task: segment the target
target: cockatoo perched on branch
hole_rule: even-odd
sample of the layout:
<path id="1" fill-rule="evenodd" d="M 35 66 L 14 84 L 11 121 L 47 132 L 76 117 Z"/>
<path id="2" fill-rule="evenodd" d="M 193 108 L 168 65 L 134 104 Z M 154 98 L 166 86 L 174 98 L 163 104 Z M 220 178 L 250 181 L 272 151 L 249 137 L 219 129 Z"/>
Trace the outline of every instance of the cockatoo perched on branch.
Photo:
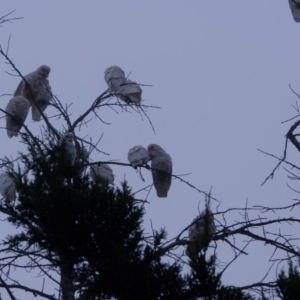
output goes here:
<path id="1" fill-rule="evenodd" d="M 35 121 L 39 121 L 41 118 L 41 114 L 36 105 L 43 111 L 47 108 L 52 98 L 51 88 L 48 79 L 47 79 L 51 70 L 49 66 L 42 65 L 35 71 L 24 76 L 25 79 L 29 85 L 29 87 L 24 80 L 20 82 L 14 94 L 14 96 L 20 95 L 27 99 L 32 107 L 32 119 Z"/>
<path id="2" fill-rule="evenodd" d="M 125 74 L 125 73 L 120 67 L 116 66 L 111 66 L 113 67 L 109 67 L 105 70 L 105 74 L 104 78 L 107 83 L 109 88 L 110 93 L 115 92 L 120 99 L 121 100 L 127 103 L 133 103 L 137 104 L 141 102 L 141 98 L 142 90 L 140 86 L 135 82 L 129 79 L 126 79 Z"/>
<path id="3" fill-rule="evenodd" d="M 216 228 L 213 215 L 211 211 L 207 209 L 204 209 L 200 214 L 200 215 L 195 218 L 189 228 L 188 234 L 189 236 L 189 240 L 193 243 L 187 247 L 187 254 L 190 255 L 191 248 L 193 248 L 198 251 L 200 251 L 206 246 L 208 246 L 204 244 L 210 241 L 208 240 L 215 234 L 216 230 Z"/>
<path id="4" fill-rule="evenodd" d="M 16 136 L 17 137 L 20 130 L 25 121 L 29 111 L 30 105 L 29 101 L 23 97 L 21 96 L 14 96 L 8 103 L 6 107 L 6 112 L 8 113 L 6 116 L 6 122 L 7 134 L 10 139 L 14 136 Z"/>
<path id="5" fill-rule="evenodd" d="M 15 185 L 13 180 L 9 175 L 8 173 L 3 173 L 1 174 L 0 175 L 0 192 L 2 196 L 7 202 L 11 202 L 15 200 L 16 200 L 16 190 Z"/>
<path id="6" fill-rule="evenodd" d="M 148 154 L 151 161 L 152 159 L 151 165 L 152 171 L 153 183 L 157 193 L 157 197 L 163 198 L 167 197 L 171 185 L 172 165 L 172 160 L 169 154 L 164 151 L 163 148 L 156 144 L 150 144 L 148 147 Z"/>
<path id="7" fill-rule="evenodd" d="M 119 91 L 121 85 L 125 83 L 126 80 L 125 73 L 120 67 L 116 66 L 111 66 L 106 69 L 104 73 L 105 73 L 105 77 L 104 75 L 105 80 L 108 85 L 110 93 L 111 92 L 118 92 L 118 89 Z"/>
<path id="8" fill-rule="evenodd" d="M 61 143 L 65 143 L 66 150 L 69 155 L 71 164 L 73 165 L 75 161 L 76 157 L 76 150 L 74 142 L 74 134 L 72 132 L 68 132 L 64 134 L 61 140 Z"/>
<path id="9" fill-rule="evenodd" d="M 150 159 L 148 153 L 147 149 L 141 146 L 136 146 L 132 148 L 131 148 L 128 153 L 128 159 L 131 165 L 135 168 L 147 164 Z"/>
<path id="10" fill-rule="evenodd" d="M 117 92 L 118 95 L 120 99 L 127 103 L 133 103 L 137 104 L 141 102 L 142 89 L 141 88 L 137 83 L 131 80 L 127 79 L 126 81 L 120 88 Z"/>
<path id="11" fill-rule="evenodd" d="M 108 165 L 104 164 L 100 164 L 96 165 L 92 165 L 90 168 L 90 175 L 93 181 L 99 180 L 102 182 L 107 182 L 111 184 L 113 184 L 114 180 L 114 176 L 115 177 L 112 170 Z"/>
<path id="12" fill-rule="evenodd" d="M 292 14 L 295 22 L 300 22 L 300 0 L 289 0 L 289 3 Z"/>

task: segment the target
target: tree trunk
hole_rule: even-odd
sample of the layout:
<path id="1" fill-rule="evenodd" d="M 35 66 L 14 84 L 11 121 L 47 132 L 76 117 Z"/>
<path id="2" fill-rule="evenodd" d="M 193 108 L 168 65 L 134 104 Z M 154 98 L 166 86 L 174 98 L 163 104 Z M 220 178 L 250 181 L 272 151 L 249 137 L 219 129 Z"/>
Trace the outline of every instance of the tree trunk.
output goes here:
<path id="1" fill-rule="evenodd" d="M 72 270 L 73 270 L 72 266 L 66 265 L 62 265 L 61 268 L 61 283 L 60 281 L 62 296 L 62 300 L 75 300 L 74 293 L 74 288 L 72 278 Z"/>

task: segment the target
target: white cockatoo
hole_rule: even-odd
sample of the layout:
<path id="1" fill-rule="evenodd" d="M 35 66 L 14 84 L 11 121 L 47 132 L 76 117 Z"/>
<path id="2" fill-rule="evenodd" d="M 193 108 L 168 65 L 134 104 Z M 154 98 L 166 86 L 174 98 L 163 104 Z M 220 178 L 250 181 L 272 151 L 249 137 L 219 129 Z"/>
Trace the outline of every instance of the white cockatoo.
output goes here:
<path id="1" fill-rule="evenodd" d="M 292 14 L 295 22 L 300 22 L 300 0 L 289 0 L 289 3 Z"/>
<path id="2" fill-rule="evenodd" d="M 106 69 L 104 73 L 105 73 L 105 76 L 104 77 L 107 84 L 110 92 L 118 92 L 118 89 L 119 91 L 121 85 L 125 83 L 126 80 L 125 73 L 120 67 L 116 66 L 111 66 Z"/>
<path id="3" fill-rule="evenodd" d="M 141 102 L 142 98 L 141 99 L 142 91 L 142 90 L 140 86 L 135 82 L 131 80 L 127 79 L 125 83 L 125 84 L 122 85 L 117 92 L 119 98 L 125 102 L 128 103 L 133 103 L 137 104 Z"/>
<path id="4" fill-rule="evenodd" d="M 76 150 L 74 142 L 74 134 L 71 132 L 67 132 L 62 136 L 61 143 L 65 143 L 66 150 L 69 155 L 71 164 L 73 165 L 75 161 L 76 157 Z"/>
<path id="5" fill-rule="evenodd" d="M 1 174 L 0 175 L 0 192 L 2 196 L 7 202 L 11 202 L 15 200 L 16 200 L 16 190 L 15 185 L 13 180 L 9 175 L 8 173 L 3 173 Z"/>
<path id="6" fill-rule="evenodd" d="M 30 105 L 29 101 L 23 97 L 21 96 L 16 96 L 9 100 L 5 110 L 7 111 L 6 118 L 6 124 L 7 134 L 10 139 L 14 136 L 18 137 L 18 133 L 22 127 L 25 121 L 29 111 Z"/>
<path id="7" fill-rule="evenodd" d="M 26 81 L 21 80 L 14 94 L 14 96 L 20 95 L 27 99 L 32 107 L 32 119 L 35 121 L 39 121 L 41 117 L 41 114 L 36 106 L 38 105 L 41 110 L 44 111 L 48 105 L 52 98 L 51 89 L 48 79 L 49 74 L 51 70 L 49 66 L 42 65 L 35 71 L 28 74 L 23 77 Z M 28 82 L 29 86 L 25 83 Z"/>
<path id="8" fill-rule="evenodd" d="M 216 230 L 216 226 L 214 220 L 214 218 L 212 212 L 208 209 L 204 209 L 200 214 L 200 215 L 195 218 L 190 226 L 188 231 L 189 239 L 192 243 L 192 244 L 188 246 L 187 250 L 187 254 L 190 255 L 191 246 L 192 247 L 193 247 L 199 251 L 201 251 L 205 246 L 205 241 L 206 243 L 208 238 L 209 239 L 215 234 Z"/>
<path id="9" fill-rule="evenodd" d="M 148 154 L 151 161 L 152 174 L 154 187 L 155 187 L 158 197 L 163 198 L 167 197 L 171 185 L 172 165 L 172 160 L 169 154 L 165 152 L 163 148 L 156 144 L 150 144 L 148 147 Z"/>
<path id="10" fill-rule="evenodd" d="M 134 168 L 142 166 L 148 163 L 149 159 L 150 160 L 147 149 L 141 146 L 136 146 L 132 148 L 131 148 L 128 153 L 128 159 L 130 163 Z"/>
<path id="11" fill-rule="evenodd" d="M 113 171 L 108 165 L 104 164 L 100 164 L 96 165 L 92 165 L 90 168 L 90 175 L 93 181 L 95 181 L 99 180 L 102 182 L 107 182 L 111 184 L 113 184 L 115 175 L 114 177 Z"/>

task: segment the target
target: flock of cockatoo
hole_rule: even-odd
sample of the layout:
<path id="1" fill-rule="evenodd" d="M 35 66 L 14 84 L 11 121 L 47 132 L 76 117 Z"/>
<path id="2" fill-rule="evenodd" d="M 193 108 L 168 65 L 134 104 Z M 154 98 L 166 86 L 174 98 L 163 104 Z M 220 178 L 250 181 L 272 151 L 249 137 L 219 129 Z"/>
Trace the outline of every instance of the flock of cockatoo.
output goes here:
<path id="1" fill-rule="evenodd" d="M 300 0 L 288 0 L 289 2 L 290 8 L 295 22 L 300 22 Z"/>
<path id="2" fill-rule="evenodd" d="M 52 97 L 50 85 L 48 79 L 50 69 L 47 65 L 43 65 L 33 72 L 28 74 L 24 77 L 26 81 L 22 80 L 16 90 L 13 97 L 9 102 L 6 108 L 6 123 L 7 133 L 9 137 L 18 136 L 18 133 L 25 121 L 30 108 L 32 112 L 32 120 L 36 121 L 40 121 L 42 114 L 50 103 Z M 157 192 L 157 196 L 162 198 L 167 197 L 171 185 L 172 169 L 172 160 L 169 154 L 160 146 L 156 144 L 150 144 L 147 149 L 141 146 L 136 146 L 129 150 L 128 155 L 128 159 L 132 167 L 136 168 L 144 166 L 151 160 L 151 168 L 154 186 Z M 139 84 L 126 78 L 125 73 L 119 66 L 111 66 L 105 70 L 105 80 L 108 86 L 110 93 L 114 93 L 121 100 L 129 104 L 139 104 L 141 101 L 142 90 Z M 193 221 L 190 226 L 188 231 L 189 239 L 192 243 L 187 249 L 187 254 L 190 255 L 190 250 L 194 242 L 197 243 L 198 252 L 202 250 L 205 245 L 201 245 L 206 229 L 210 238 L 216 233 L 216 227 L 211 210 L 205 209 Z M 106 164 L 95 164 L 90 167 L 90 176 L 94 181 L 107 182 L 113 185 L 114 177 L 113 170 Z M 13 179 L 5 172 L 0 175 L 0 194 L 9 202 L 16 200 L 16 191 Z M 67 152 L 69 153 L 71 163 L 74 164 L 76 159 L 76 148 L 74 142 L 74 133 L 68 132 L 61 138 L 65 143 Z M 300 0 L 288 0 L 293 17 L 295 22 L 300 22 Z M 82 148 L 82 157 L 87 160 L 88 158 L 88 153 L 86 149 Z M 208 218 L 208 224 L 205 224 L 206 215 Z"/>
<path id="3" fill-rule="evenodd" d="M 128 155 L 128 159 L 131 165 L 135 168 L 143 166 L 147 164 L 151 159 L 151 167 L 152 171 L 153 183 L 157 193 L 157 197 L 163 198 L 167 197 L 171 185 L 172 169 L 172 160 L 169 154 L 165 152 L 163 148 L 156 144 L 151 144 L 148 146 L 148 150 L 141 146 L 136 146 L 129 150 Z"/>
<path id="4" fill-rule="evenodd" d="M 41 121 L 41 115 L 50 103 L 52 98 L 51 87 L 48 79 L 51 68 L 45 65 L 41 65 L 36 71 L 26 74 L 19 84 L 14 94 L 14 96 L 9 102 L 6 108 L 6 125 L 7 133 L 9 137 L 17 136 L 27 117 L 30 107 L 32 111 L 32 119 L 35 121 Z M 155 144 L 150 144 L 147 150 L 141 146 L 137 146 L 129 150 L 128 155 L 128 159 L 134 168 L 144 166 L 151 160 L 152 173 L 154 186 L 157 192 L 157 197 L 166 197 L 171 185 L 172 163 L 171 157 L 160 146 Z M 126 78 L 125 73 L 119 66 L 111 66 L 106 69 L 104 73 L 104 78 L 108 86 L 109 92 L 112 93 L 121 100 L 129 104 L 133 103 L 138 105 L 142 99 L 142 90 L 139 84 Z M 113 171 L 107 164 L 95 164 L 90 167 L 90 177 L 94 180 L 106 181 L 111 184 L 115 181 Z M 82 157 L 86 160 L 88 159 L 88 153 L 83 146 L 81 155 L 77 155 L 75 143 L 75 137 L 72 132 L 68 132 L 62 136 L 61 143 L 64 142 L 67 151 L 69 155 L 71 164 L 74 164 L 77 156 Z"/>
<path id="5" fill-rule="evenodd" d="M 148 150 L 141 146 L 136 146 L 128 151 L 128 161 L 130 162 L 131 166 L 135 168 L 145 166 L 151 159 L 151 168 L 154 186 L 158 197 L 163 198 L 167 197 L 171 185 L 172 169 L 172 160 L 169 154 L 164 151 L 158 144 L 149 144 Z M 100 163 L 96 163 L 92 165 L 91 164 L 89 173 L 91 178 L 95 181 L 106 182 L 110 184 L 113 184 L 115 176 L 111 167 L 106 164 Z M 76 153 L 76 148 L 74 142 L 74 134 L 68 131 L 62 138 L 61 142 L 64 142 L 66 149 L 69 155 L 71 164 L 74 164 L 77 156 Z M 86 150 L 85 160 L 88 160 L 88 154 Z"/>
<path id="6" fill-rule="evenodd" d="M 140 86 L 135 82 L 130 80 L 125 77 L 125 73 L 120 67 L 116 66 L 111 66 L 106 69 L 104 73 L 106 73 L 104 77 L 107 84 L 110 92 L 113 93 L 115 92 L 116 96 L 121 100 L 127 103 L 132 103 L 139 104 L 141 101 L 142 90 Z"/>
<path id="7" fill-rule="evenodd" d="M 42 114 L 50 103 L 52 98 L 51 88 L 48 78 L 51 68 L 43 64 L 35 71 L 26 75 L 19 84 L 14 94 L 14 96 L 9 102 L 6 108 L 6 127 L 8 137 L 18 136 L 18 133 L 24 124 L 31 106 L 32 121 L 40 121 Z M 136 146 L 129 150 L 128 155 L 128 160 L 133 168 L 145 166 L 151 160 L 151 168 L 153 183 L 158 197 L 163 198 L 167 197 L 171 185 L 172 177 L 172 160 L 170 155 L 160 146 L 156 144 L 150 144 L 147 149 L 141 146 Z M 108 86 L 109 92 L 126 103 L 139 105 L 142 99 L 142 90 L 139 84 L 126 78 L 125 73 L 119 66 L 111 66 L 104 71 L 104 78 Z M 67 132 L 61 138 L 60 143 L 64 143 L 65 147 L 70 159 L 70 163 L 74 164 L 76 160 L 82 163 L 84 171 L 84 165 L 88 162 L 89 152 L 82 146 L 76 147 L 75 135 L 71 132 Z M 91 164 L 89 173 L 92 180 L 106 183 L 113 184 L 115 176 L 112 169 L 106 164 Z M 7 202 L 13 202 L 16 198 L 16 191 L 13 179 L 6 172 L 0 175 L 0 193 Z M 189 236 L 191 241 L 199 240 L 203 233 L 203 212 L 194 221 L 189 230 Z M 216 232 L 213 217 L 210 215 L 210 226 L 212 233 Z"/>
<path id="8" fill-rule="evenodd" d="M 31 106 L 31 108 L 33 121 L 40 121 L 42 114 L 50 104 L 52 97 L 51 87 L 48 78 L 51 70 L 49 66 L 41 65 L 37 70 L 26 75 L 24 77 L 19 84 L 14 94 L 14 96 L 8 103 L 6 109 L 6 122 L 7 134 L 9 138 L 17 137 L 20 130 L 24 124 Z M 125 73 L 119 66 L 113 66 L 106 69 L 104 77 L 109 89 L 110 93 L 114 93 L 121 100 L 128 104 L 131 103 L 138 104 L 141 102 L 142 88 L 135 82 L 126 78 Z"/>
<path id="9" fill-rule="evenodd" d="M 22 79 L 17 88 L 12 99 L 11 98 L 6 108 L 6 125 L 8 137 L 11 138 L 14 136 L 18 137 L 18 133 L 22 127 L 27 117 L 30 106 L 32 113 L 32 120 L 36 121 L 40 121 L 41 117 L 41 112 L 45 112 L 44 111 L 50 103 L 52 96 L 51 89 L 48 79 L 51 68 L 45 65 L 42 65 L 35 71 L 24 76 L 25 81 Z"/>

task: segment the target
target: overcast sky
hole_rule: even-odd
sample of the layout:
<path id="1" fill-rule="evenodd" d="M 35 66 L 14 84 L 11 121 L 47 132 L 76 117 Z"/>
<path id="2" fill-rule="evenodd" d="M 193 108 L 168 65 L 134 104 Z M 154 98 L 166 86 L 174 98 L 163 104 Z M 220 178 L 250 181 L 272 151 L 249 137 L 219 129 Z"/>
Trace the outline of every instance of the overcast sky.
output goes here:
<path id="1" fill-rule="evenodd" d="M 100 146 L 109 156 L 93 153 L 92 160 L 117 160 L 127 163 L 127 152 L 134 145 L 160 144 L 172 156 L 174 175 L 192 173 L 183 178 L 206 192 L 212 187 L 213 196 L 221 202 L 220 210 L 248 205 L 280 206 L 290 202 L 295 195 L 285 186 L 288 180 L 284 171 L 280 168 L 274 179 L 262 187 L 261 183 L 269 174 L 277 162 L 257 151 L 257 147 L 279 156 L 284 152 L 284 136 L 292 123 L 281 123 L 297 114 L 292 107 L 297 99 L 289 89 L 289 84 L 300 93 L 299 75 L 300 25 L 293 21 L 288 2 L 284 0 L 248 1 L 233 0 L 223 1 L 82 1 L 1 1 L 1 16 L 16 9 L 13 16 L 25 18 L 0 27 L 0 44 L 5 48 L 11 33 L 9 56 L 24 76 L 44 63 L 52 68 L 49 78 L 53 93 L 65 104 L 71 104 L 72 120 L 79 116 L 107 86 L 104 80 L 104 70 L 111 65 L 119 65 L 132 80 L 153 86 L 143 88 L 143 104 L 162 107 L 159 109 L 149 109 L 148 114 L 155 128 L 155 135 L 147 119 L 142 120 L 140 114 L 122 112 L 118 114 L 108 108 L 98 111 L 102 119 L 112 124 L 107 125 L 95 120 L 76 134 L 82 138 L 88 134 L 95 141 L 104 133 Z M 204 206 L 204 195 L 174 179 L 167 199 L 157 198 L 154 188 L 150 193 L 146 207 L 145 230 L 150 233 L 150 219 L 155 229 L 166 227 L 170 239 L 187 226 Z M 261 279 L 267 270 L 267 262 L 273 250 L 255 242 L 248 249 L 249 255 L 242 257 L 226 271 L 223 279 L 226 284 L 244 285 Z M 135 191 L 152 182 L 151 175 L 147 170 L 143 170 L 144 184 L 132 168 L 113 165 L 117 186 L 125 177 Z M 15 157 L 18 150 L 25 150 L 19 138 L 8 139 L 5 129 L 5 122 L 3 118 L 0 122 L 1 157 L 11 155 Z M 12 70 L 0 57 L 0 94 L 12 94 L 21 79 L 5 74 Z M 232 257 L 232 251 L 225 243 L 218 242 L 218 256 L 222 263 L 228 263 Z M 29 114 L 25 124 L 38 135 L 43 122 L 33 123 Z M 289 154 L 290 160 L 296 163 L 300 156 L 291 148 Z M 0 108 L 5 108 L 11 96 L 2 96 L 0 100 Z M 242 219 L 240 215 L 228 215 L 228 223 Z M 52 120 L 57 129 L 63 130 L 62 121 Z M 1 238 L 9 228 L 2 222 L 1 227 Z M 285 233 L 300 232 L 287 226 Z M 54 115 L 52 108 L 46 110 L 48 116 Z M 211 208 L 215 211 L 217 203 L 213 202 Z M 297 188 L 297 182 L 292 182 L 293 187 Z M 274 279 L 275 271 L 269 279 Z M 289 215 L 297 214 L 296 210 Z"/>

